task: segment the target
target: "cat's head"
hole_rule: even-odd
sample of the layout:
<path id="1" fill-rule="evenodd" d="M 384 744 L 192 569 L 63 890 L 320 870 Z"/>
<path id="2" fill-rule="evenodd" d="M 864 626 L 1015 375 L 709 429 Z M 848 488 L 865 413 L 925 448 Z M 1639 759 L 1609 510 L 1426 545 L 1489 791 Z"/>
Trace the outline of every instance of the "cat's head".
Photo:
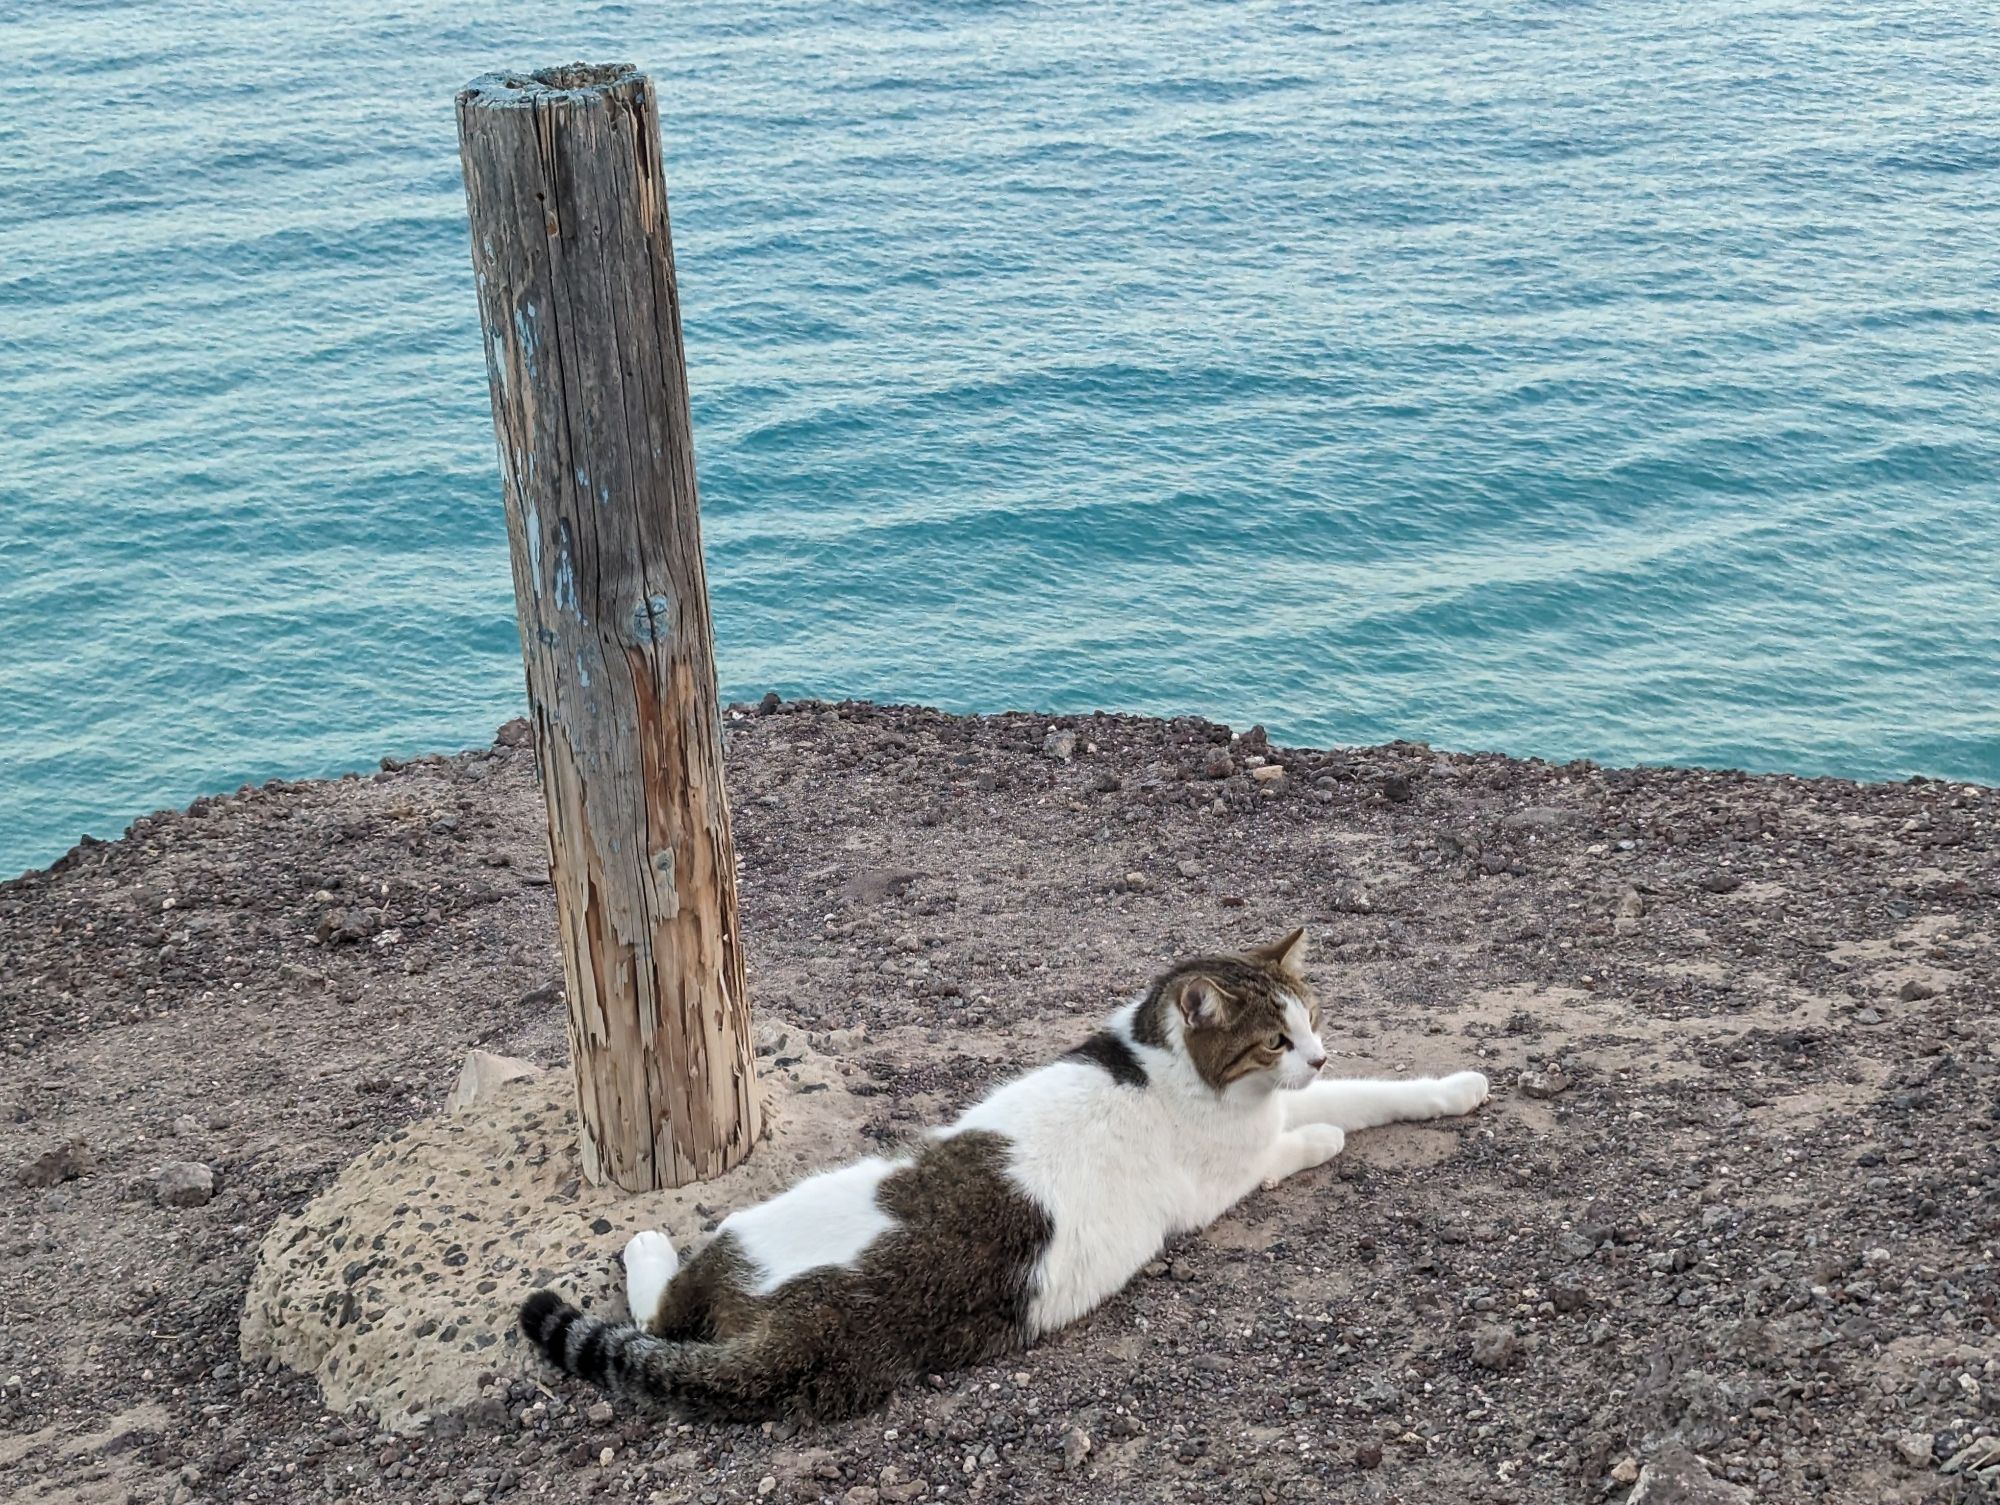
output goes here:
<path id="1" fill-rule="evenodd" d="M 1279 1088 L 1298 1088 L 1311 1081 L 1325 1064 L 1326 1054 L 1317 1034 L 1321 1008 L 1302 972 L 1307 939 L 1302 927 L 1276 941 L 1240 952 L 1199 957 L 1180 962 L 1156 980 L 1133 1020 L 1134 1037 L 1142 1043 L 1179 1050 L 1202 1081 L 1219 1093 L 1232 1096 L 1260 1095 Z"/>

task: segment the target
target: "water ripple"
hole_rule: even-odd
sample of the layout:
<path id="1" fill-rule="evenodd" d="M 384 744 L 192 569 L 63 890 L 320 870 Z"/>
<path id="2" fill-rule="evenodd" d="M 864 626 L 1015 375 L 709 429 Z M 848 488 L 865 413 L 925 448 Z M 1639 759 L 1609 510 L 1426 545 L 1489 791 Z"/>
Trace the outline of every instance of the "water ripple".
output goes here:
<path id="1" fill-rule="evenodd" d="M 0 726 L 0 871 L 51 858 L 79 833 L 249 778 L 326 773 L 479 739 L 520 703 L 520 672 L 455 154 L 452 94 L 480 71 L 574 56 L 637 58 L 659 76 L 725 690 L 866 694 L 977 708 L 1197 710 L 1311 741 L 1412 737 L 1557 757 L 1708 762 L 1882 778 L 1920 772 L 2000 781 L 2000 288 L 1999 34 L 1973 4 L 1514 4 L 1397 0 L 1344 9 L 1190 3 L 658 6 L 527 1 L 498 21 L 434 0 L 308 8 L 257 0 L 77 0 L 0 7 L 0 46 L 17 81 L 0 132 L 0 658 L 11 713 Z"/>

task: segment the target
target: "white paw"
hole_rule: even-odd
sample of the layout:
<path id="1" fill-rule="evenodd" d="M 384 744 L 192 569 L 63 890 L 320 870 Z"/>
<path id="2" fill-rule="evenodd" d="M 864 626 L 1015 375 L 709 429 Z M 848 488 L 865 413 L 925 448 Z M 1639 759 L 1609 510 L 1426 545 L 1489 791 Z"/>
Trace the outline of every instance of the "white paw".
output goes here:
<path id="1" fill-rule="evenodd" d="M 653 1230 L 645 1230 L 634 1234 L 625 1247 L 622 1258 L 626 1274 L 628 1306 L 634 1321 L 642 1326 L 648 1324 L 656 1314 L 667 1286 L 680 1267 L 679 1257 L 666 1233 Z"/>
<path id="2" fill-rule="evenodd" d="M 1340 1154 L 1344 1147 L 1346 1135 L 1343 1129 L 1329 1124 L 1308 1124 L 1295 1131 L 1304 1139 L 1309 1153 L 1314 1157 L 1308 1161 L 1310 1165 L 1322 1164 Z"/>
<path id="3" fill-rule="evenodd" d="M 1344 1147 L 1346 1133 L 1338 1127 L 1326 1124 L 1308 1124 L 1291 1131 L 1286 1136 L 1288 1150 L 1296 1157 L 1291 1165 L 1280 1174 L 1267 1177 L 1262 1184 L 1266 1190 L 1274 1188 L 1287 1176 L 1324 1163 L 1338 1155 Z"/>
<path id="4" fill-rule="evenodd" d="M 1440 1116 L 1456 1116 L 1469 1113 L 1488 1100 L 1490 1090 L 1487 1078 L 1477 1071 L 1463 1071 L 1441 1079 L 1438 1084 L 1441 1103 Z"/>

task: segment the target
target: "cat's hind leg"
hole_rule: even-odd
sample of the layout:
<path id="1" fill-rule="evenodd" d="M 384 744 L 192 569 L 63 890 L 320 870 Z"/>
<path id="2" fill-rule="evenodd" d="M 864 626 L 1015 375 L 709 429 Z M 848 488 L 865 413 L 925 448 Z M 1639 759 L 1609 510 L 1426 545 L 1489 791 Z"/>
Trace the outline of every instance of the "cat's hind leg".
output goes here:
<path id="1" fill-rule="evenodd" d="M 1488 1080 L 1479 1072 L 1467 1071 L 1436 1079 L 1392 1080 L 1323 1080 L 1281 1094 L 1287 1130 L 1314 1124 L 1330 1124 L 1350 1132 L 1396 1122 L 1425 1120 L 1466 1114 L 1488 1099 Z"/>
<path id="2" fill-rule="evenodd" d="M 634 1234 L 625 1247 L 623 1257 L 627 1286 L 628 1306 L 634 1323 L 651 1331 L 660 1311 L 662 1298 L 669 1284 L 680 1269 L 679 1257 L 667 1235 L 657 1230 L 646 1230 Z"/>

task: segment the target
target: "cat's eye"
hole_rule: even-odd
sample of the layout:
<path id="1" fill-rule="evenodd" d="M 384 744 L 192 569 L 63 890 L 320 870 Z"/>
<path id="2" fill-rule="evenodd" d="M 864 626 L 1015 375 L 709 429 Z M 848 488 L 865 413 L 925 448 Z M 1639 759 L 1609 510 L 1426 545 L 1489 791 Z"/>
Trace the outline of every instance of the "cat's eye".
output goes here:
<path id="1" fill-rule="evenodd" d="M 1287 1046 L 1287 1036 L 1281 1032 L 1271 1036 L 1267 1042 L 1267 1047 L 1273 1051 L 1282 1052 Z"/>

